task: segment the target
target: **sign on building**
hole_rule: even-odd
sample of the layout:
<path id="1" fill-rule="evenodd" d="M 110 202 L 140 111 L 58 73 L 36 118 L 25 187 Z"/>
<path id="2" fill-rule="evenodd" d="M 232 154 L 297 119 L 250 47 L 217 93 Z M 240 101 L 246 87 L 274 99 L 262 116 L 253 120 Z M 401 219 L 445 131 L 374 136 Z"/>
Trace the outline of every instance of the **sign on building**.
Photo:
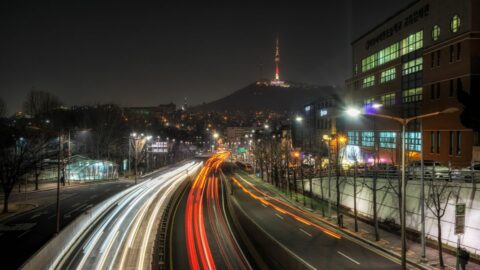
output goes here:
<path id="1" fill-rule="evenodd" d="M 455 209 L 455 234 L 464 234 L 465 224 L 465 213 L 466 207 L 465 203 L 457 203 Z"/>
<path id="2" fill-rule="evenodd" d="M 159 141 L 152 143 L 150 147 L 150 152 L 153 153 L 168 153 L 168 142 L 166 141 Z"/>

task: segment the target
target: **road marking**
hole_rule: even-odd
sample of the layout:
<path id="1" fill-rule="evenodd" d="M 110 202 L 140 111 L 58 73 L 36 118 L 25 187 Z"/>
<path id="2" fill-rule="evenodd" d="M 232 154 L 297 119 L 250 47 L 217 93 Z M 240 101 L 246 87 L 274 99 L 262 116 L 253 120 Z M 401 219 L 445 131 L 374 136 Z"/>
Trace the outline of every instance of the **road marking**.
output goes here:
<path id="1" fill-rule="evenodd" d="M 278 214 L 275 214 L 277 217 L 283 220 L 284 218 Z"/>
<path id="2" fill-rule="evenodd" d="M 27 230 L 18 236 L 17 237 L 17 238 L 21 238 L 22 237 L 26 234 L 30 232 L 30 230 Z"/>
<path id="3" fill-rule="evenodd" d="M 310 237 L 312 237 L 312 235 L 306 231 L 300 228 L 298 229 Z"/>
<path id="4" fill-rule="evenodd" d="M 348 256 L 343 253 L 339 251 L 337 251 L 337 253 L 343 256 L 352 262 L 358 265 L 359 265 L 361 264 L 357 261 Z"/>

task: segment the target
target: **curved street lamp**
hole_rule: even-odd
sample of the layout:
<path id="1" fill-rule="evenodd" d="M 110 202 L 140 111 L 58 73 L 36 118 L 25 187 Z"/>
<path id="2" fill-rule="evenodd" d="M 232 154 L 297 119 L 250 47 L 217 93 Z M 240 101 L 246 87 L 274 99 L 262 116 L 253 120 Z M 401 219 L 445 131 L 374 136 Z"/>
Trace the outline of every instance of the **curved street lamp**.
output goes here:
<path id="1" fill-rule="evenodd" d="M 401 189 L 402 193 L 401 200 L 401 238 L 402 246 L 401 257 L 402 269 L 406 269 L 406 219 L 405 221 L 406 213 L 406 192 L 405 169 L 405 146 L 406 142 L 405 135 L 405 131 L 407 124 L 414 120 L 426 118 L 436 116 L 442 114 L 447 114 L 454 113 L 459 111 L 459 109 L 455 107 L 451 107 L 444 110 L 426 114 L 405 118 L 376 113 L 366 113 L 357 108 L 351 107 L 346 110 L 347 115 L 351 117 L 356 118 L 361 115 L 369 115 L 381 118 L 393 120 L 401 124 L 402 126 L 402 147 L 401 170 Z M 422 194 L 424 198 L 424 191 L 422 188 Z M 422 239 L 424 236 L 423 229 L 422 231 Z M 422 220 L 424 217 L 422 214 Z"/>

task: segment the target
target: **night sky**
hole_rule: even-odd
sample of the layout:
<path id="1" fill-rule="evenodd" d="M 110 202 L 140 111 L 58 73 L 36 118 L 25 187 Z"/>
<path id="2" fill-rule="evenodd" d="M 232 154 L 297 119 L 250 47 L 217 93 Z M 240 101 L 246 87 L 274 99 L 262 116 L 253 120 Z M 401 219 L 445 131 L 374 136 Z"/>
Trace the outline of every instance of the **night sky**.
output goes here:
<path id="1" fill-rule="evenodd" d="M 68 105 L 112 102 L 125 106 L 150 106 L 172 101 L 180 105 L 187 96 L 190 104 L 197 104 L 222 97 L 252 82 L 262 76 L 271 78 L 273 74 L 273 62 L 274 40 L 277 33 L 280 37 L 281 57 L 281 79 L 322 85 L 327 84 L 342 85 L 351 72 L 350 41 L 412 1 L 361 0 L 311 1 L 301 4 L 297 1 L 290 3 L 266 4 L 240 2 L 236 4 L 199 4 L 184 3 L 166 4 L 161 1 L 141 3 L 137 1 L 122 2 L 80 1 L 33 1 L 9 0 L 0 2 L 0 96 L 7 104 L 9 113 L 20 110 L 26 95 L 31 89 L 47 90 L 55 94 Z"/>

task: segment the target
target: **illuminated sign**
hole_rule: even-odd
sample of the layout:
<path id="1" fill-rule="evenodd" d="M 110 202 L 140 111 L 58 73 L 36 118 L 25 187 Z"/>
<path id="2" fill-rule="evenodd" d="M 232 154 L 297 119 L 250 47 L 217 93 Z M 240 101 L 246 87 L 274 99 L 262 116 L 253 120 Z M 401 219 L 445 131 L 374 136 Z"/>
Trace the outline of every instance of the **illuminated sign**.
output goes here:
<path id="1" fill-rule="evenodd" d="M 328 113 L 327 109 L 321 109 L 320 112 L 320 116 L 322 117 L 327 115 Z"/>
<path id="2" fill-rule="evenodd" d="M 366 41 L 366 49 L 369 49 L 369 47 L 373 46 L 382 41 L 392 36 L 398 32 L 404 27 L 408 26 L 429 15 L 429 6 L 428 4 L 424 6 L 413 12 L 403 19 L 405 20 L 399 21 L 392 26 L 383 31 L 376 36 Z"/>
<path id="3" fill-rule="evenodd" d="M 159 141 L 152 143 L 150 146 L 150 152 L 153 153 L 168 153 L 168 142 L 166 141 Z"/>

